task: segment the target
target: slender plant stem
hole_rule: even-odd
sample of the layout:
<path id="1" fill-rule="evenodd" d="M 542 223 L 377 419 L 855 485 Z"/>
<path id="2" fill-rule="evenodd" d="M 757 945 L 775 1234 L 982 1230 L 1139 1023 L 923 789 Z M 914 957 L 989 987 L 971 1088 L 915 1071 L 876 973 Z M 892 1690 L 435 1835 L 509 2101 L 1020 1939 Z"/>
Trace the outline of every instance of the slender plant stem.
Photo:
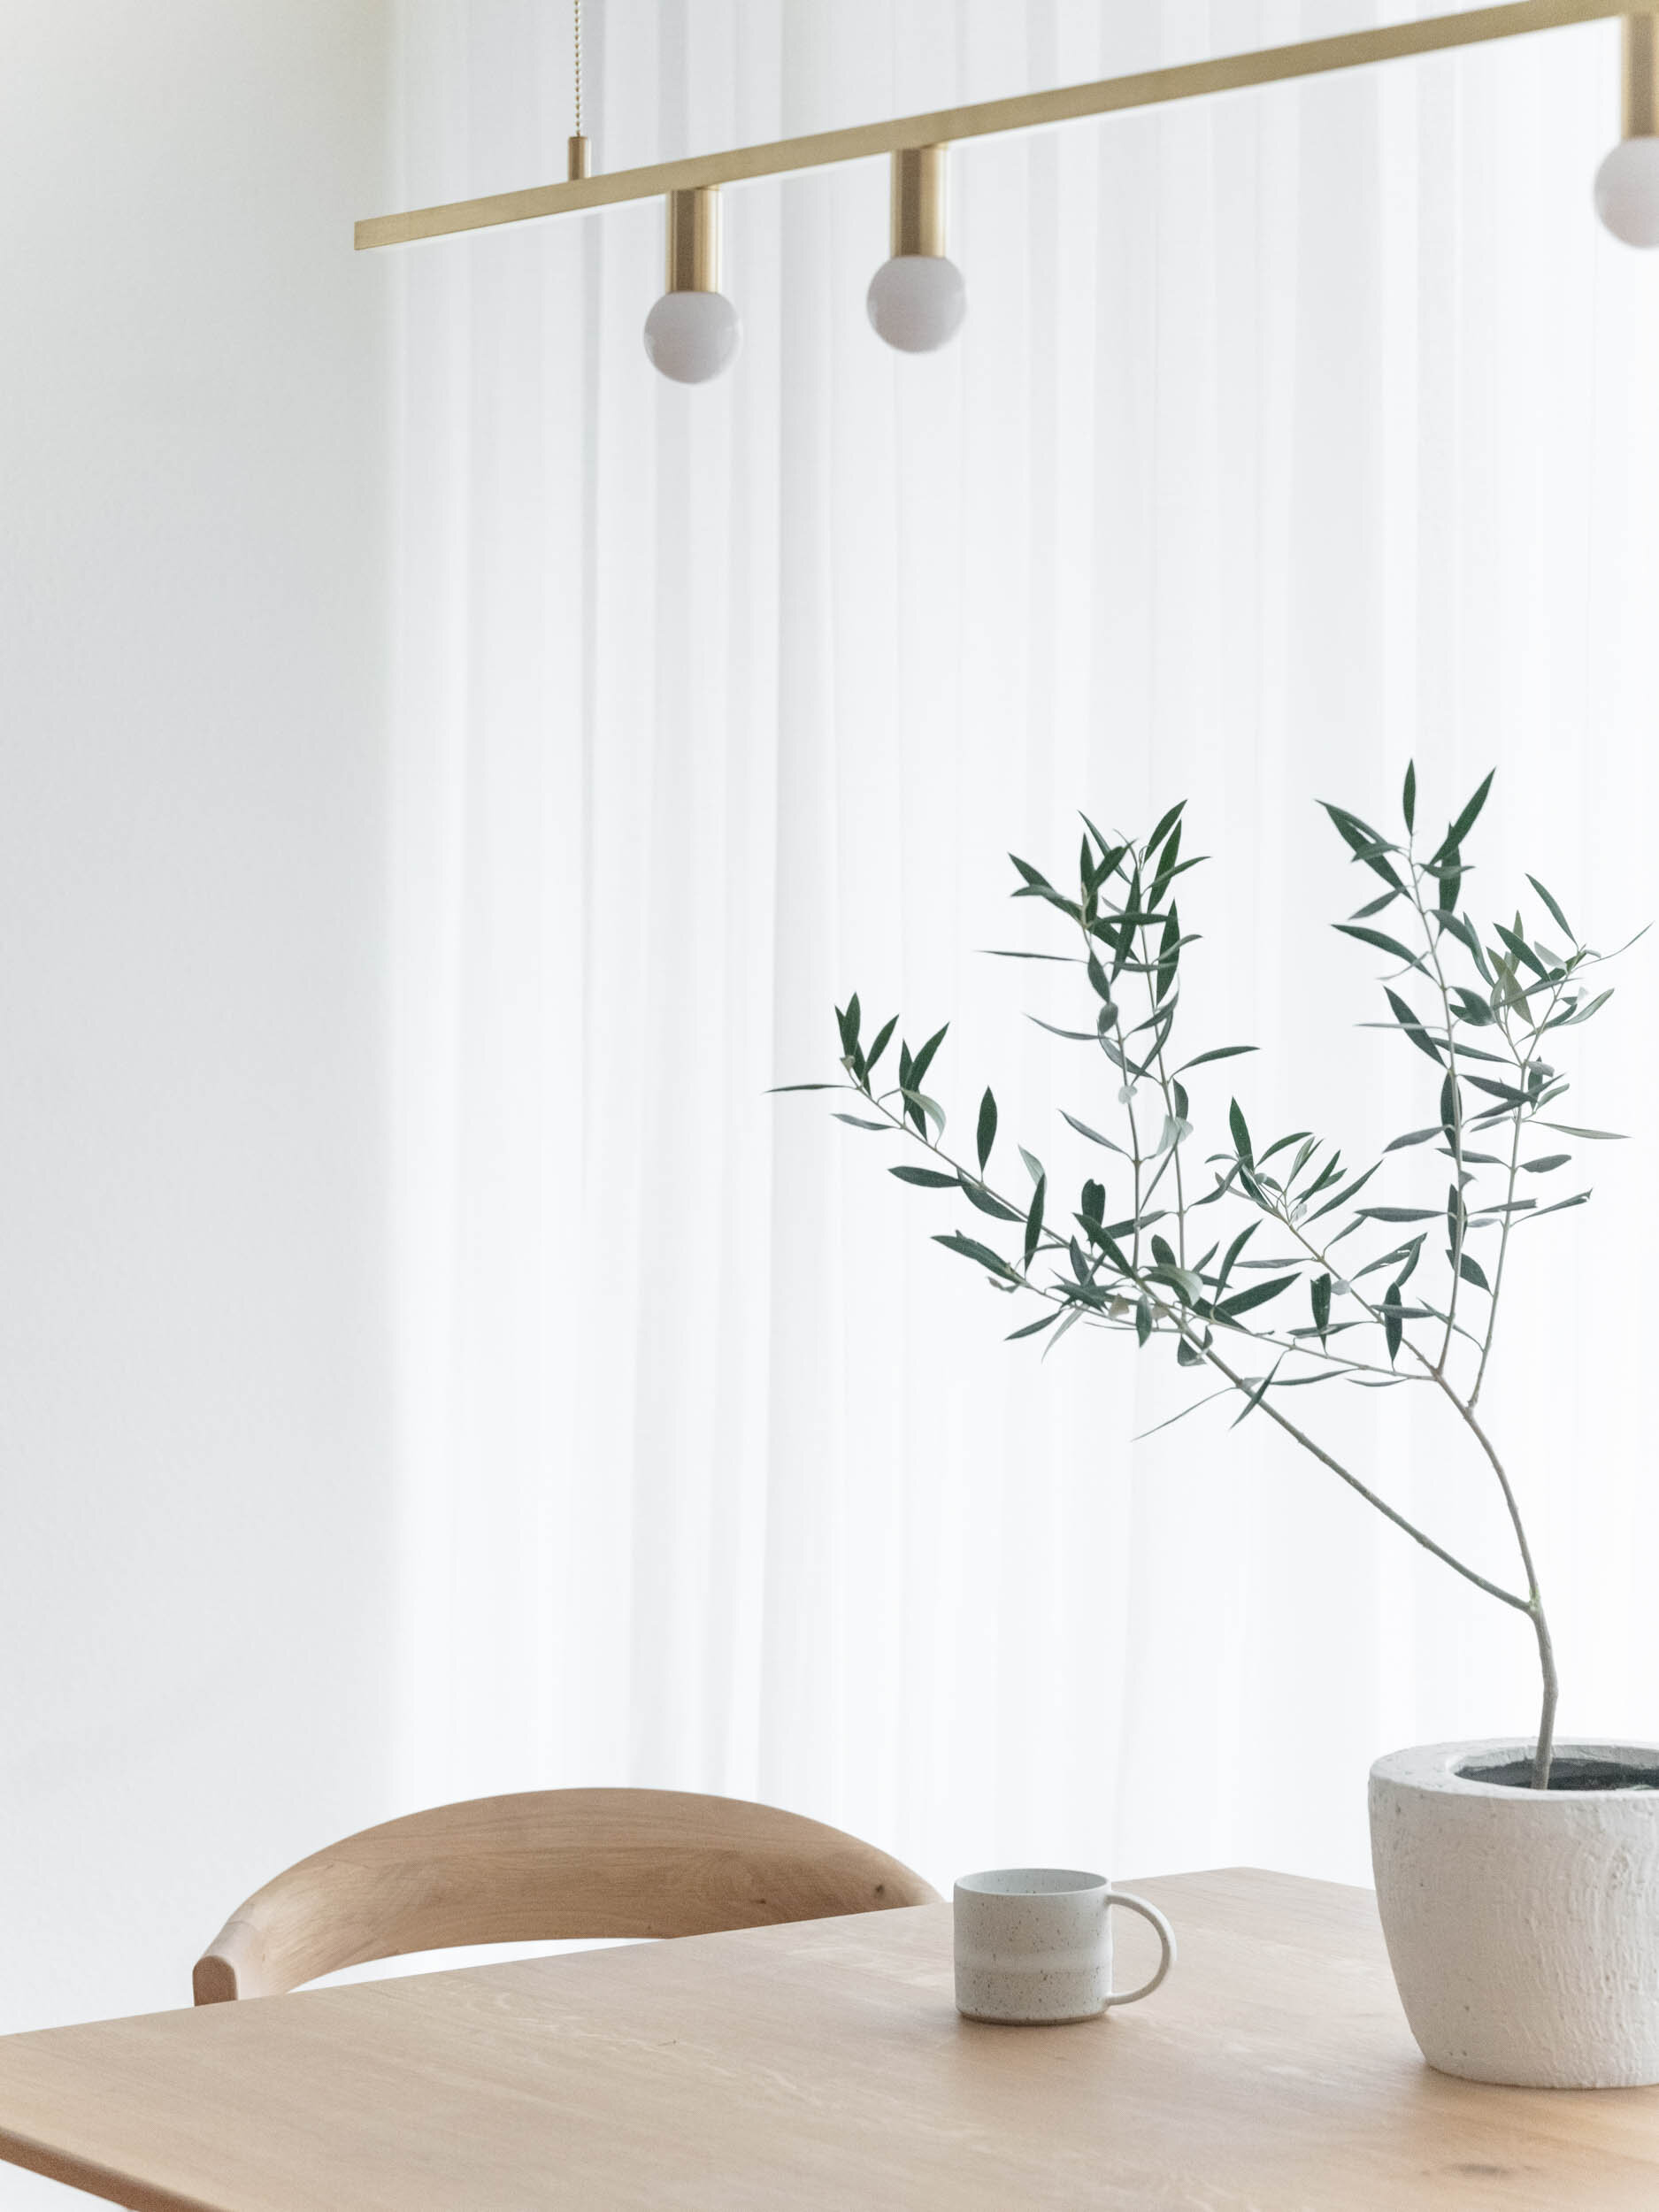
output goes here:
<path id="1" fill-rule="evenodd" d="M 1552 1641 L 1541 1604 L 1535 1604 L 1530 1609 L 1535 1629 L 1543 1686 L 1539 1728 L 1535 1747 L 1532 1787 L 1535 1790 L 1548 1791 L 1554 1752 L 1558 1684 Z"/>
<path id="2" fill-rule="evenodd" d="M 1184 1268 L 1187 1261 L 1187 1212 L 1180 1155 L 1179 1137 L 1169 1148 L 1165 1164 L 1172 1165 L 1176 1187 L 1177 1258 Z M 1146 962 L 1147 926 L 1140 925 L 1136 933 L 1145 973 L 1149 1013 L 1155 1021 L 1159 1016 L 1158 971 Z M 1156 1057 L 1156 1075 L 1167 1123 L 1178 1124 L 1182 1118 L 1176 1111 L 1164 1058 L 1164 1044 L 1160 1042 Z M 1164 1169 L 1159 1168 L 1159 1180 Z"/>
<path id="3" fill-rule="evenodd" d="M 1522 1113 L 1517 1108 L 1513 1117 L 1512 1142 L 1506 1191 L 1506 1201 L 1501 1225 L 1499 1250 L 1489 1304 L 1487 1326 L 1474 1381 L 1468 1402 L 1471 1411 L 1478 1402 L 1494 1340 L 1498 1302 L 1503 1286 L 1511 1229 L 1515 1218 L 1514 1203 L 1518 1171 L 1518 1156 L 1521 1143 Z"/>
<path id="4" fill-rule="evenodd" d="M 1410 900 L 1421 924 L 1444 1019 L 1451 1103 L 1450 1133 L 1456 1195 L 1455 1217 L 1450 1227 L 1452 1282 L 1440 1355 L 1435 1364 L 1437 1372 L 1443 1371 L 1452 1350 L 1456 1312 L 1463 1276 L 1462 1265 L 1466 1222 L 1463 1199 L 1463 1115 L 1453 1010 L 1440 955 L 1437 932 L 1431 924 L 1422 897 L 1423 871 L 1409 851 L 1407 856 L 1411 879 Z"/>
<path id="5" fill-rule="evenodd" d="M 1436 1377 L 1441 1389 L 1467 1425 L 1487 1460 L 1497 1480 L 1508 1512 L 1527 1581 L 1528 1595 L 1525 1609 L 1534 1622 L 1543 1686 L 1540 1715 L 1534 1755 L 1532 1788 L 1548 1789 L 1558 1688 L 1553 1647 L 1533 1556 L 1510 1479 L 1491 1440 L 1473 1411 L 1472 1401 L 1465 1402 L 1442 1377 Z"/>
<path id="6" fill-rule="evenodd" d="M 1475 1417 L 1473 1394 L 1465 1402 L 1446 1375 L 1443 1363 L 1435 1364 L 1408 1335 L 1402 1340 L 1425 1371 L 1422 1379 L 1433 1382 L 1471 1430 L 1497 1479 L 1526 1578 L 1528 1595 L 1525 1600 L 1507 1598 L 1532 1619 L 1538 1641 L 1542 1680 L 1542 1707 L 1535 1754 L 1532 1787 L 1547 1790 L 1553 1752 L 1554 1724 L 1558 1687 L 1551 1640 L 1531 1547 L 1512 1486 L 1491 1441 Z M 1284 1225 L 1325 1268 L 1331 1265 L 1294 1224 L 1281 1217 Z M 1382 1317 L 1361 1298 L 1360 1302 L 1376 1319 Z M 1494 1308 L 1501 1279 L 1494 1283 L 1493 1302 Z M 1505 1230 L 1512 1217 L 1505 1211 Z M 1491 1347 L 1490 1326 L 1486 1345 Z"/>
<path id="7" fill-rule="evenodd" d="M 1495 1336 L 1495 1325 L 1515 1215 L 1514 1203 L 1518 1174 L 1524 1110 L 1517 1106 L 1512 1118 L 1512 1144 L 1501 1229 L 1498 1260 L 1495 1266 L 1486 1333 L 1469 1402 L 1471 1408 L 1478 1402 Z M 1526 1088 L 1526 1077 L 1537 1046 L 1559 1004 L 1565 980 L 1564 973 L 1554 990 L 1542 1020 L 1531 1023 L 1525 1053 L 1517 1048 L 1509 1028 L 1507 1008 L 1502 1024 L 1505 1039 L 1516 1061 L 1520 1088 Z"/>
<path id="8" fill-rule="evenodd" d="M 1134 1270 L 1138 1276 L 1140 1262 L 1141 1218 L 1144 1204 L 1141 1185 L 1142 1160 L 1133 1102 L 1134 1087 L 1128 1071 L 1128 1056 L 1125 1043 L 1121 1018 L 1118 1014 L 1114 1025 L 1119 1060 L 1118 1071 L 1123 1079 L 1120 1088 L 1126 1112 L 1132 1141 L 1132 1161 L 1133 1175 L 1133 1211 L 1135 1225 L 1133 1233 L 1132 1258 Z"/>
<path id="9" fill-rule="evenodd" d="M 1378 1494 L 1274 1407 L 1251 1380 L 1239 1374 L 1214 1348 L 1194 1335 L 1179 1310 L 1164 1305 L 1157 1286 L 1144 1281 L 1137 1266 L 1131 1278 L 1138 1293 L 1153 1298 L 1159 1318 L 1172 1322 L 1174 1329 L 1237 1391 L 1250 1398 L 1280 1429 L 1425 1549 L 1486 1594 L 1518 1610 L 1529 1611 L 1529 1601 L 1478 1573 Z M 872 1100 L 855 1084 L 849 1087 L 882 1112 L 898 1131 L 911 1137 L 959 1175 L 964 1171 L 950 1155 L 927 1137 L 918 1135 L 912 1125 L 894 1115 L 882 1100 Z"/>
<path id="10" fill-rule="evenodd" d="M 1527 1600 L 1480 1575 L 1389 1504 L 1274 1407 L 1263 1391 L 1258 1391 L 1224 1361 L 1211 1345 L 1207 1347 L 1183 1330 L 1211 1364 L 1238 1390 L 1245 1394 L 1292 1439 L 1428 1552 L 1486 1594 L 1523 1613 L 1530 1610 Z"/>

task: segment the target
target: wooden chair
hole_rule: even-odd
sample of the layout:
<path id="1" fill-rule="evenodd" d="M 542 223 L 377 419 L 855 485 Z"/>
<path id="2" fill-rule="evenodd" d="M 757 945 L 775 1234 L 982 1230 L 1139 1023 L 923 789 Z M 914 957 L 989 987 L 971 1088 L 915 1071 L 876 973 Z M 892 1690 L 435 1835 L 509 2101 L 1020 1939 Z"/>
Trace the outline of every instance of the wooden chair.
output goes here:
<path id="1" fill-rule="evenodd" d="M 423 1811 L 361 1832 L 296 1863 L 240 1905 L 194 1967 L 196 2005 L 282 1993 L 336 1969 L 408 1953 L 459 1945 L 607 1938 L 667 1938 L 936 1902 L 936 1893 L 908 1867 L 852 1836 L 801 1816 L 748 1801 L 675 1792 L 626 1788 L 562 1790 L 488 1798 Z"/>

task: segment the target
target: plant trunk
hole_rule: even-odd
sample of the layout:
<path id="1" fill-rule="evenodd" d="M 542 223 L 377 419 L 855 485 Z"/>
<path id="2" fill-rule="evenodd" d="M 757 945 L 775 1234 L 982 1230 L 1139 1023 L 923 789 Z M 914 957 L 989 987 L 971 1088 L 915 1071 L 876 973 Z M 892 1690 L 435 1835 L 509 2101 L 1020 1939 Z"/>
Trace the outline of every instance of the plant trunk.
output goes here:
<path id="1" fill-rule="evenodd" d="M 1555 1726 L 1558 1686 L 1552 1642 L 1540 1598 L 1535 1590 L 1530 1608 L 1537 1637 L 1543 1686 L 1541 1706 L 1531 1787 L 1547 1791 L 1549 1786 L 1554 1748 Z"/>

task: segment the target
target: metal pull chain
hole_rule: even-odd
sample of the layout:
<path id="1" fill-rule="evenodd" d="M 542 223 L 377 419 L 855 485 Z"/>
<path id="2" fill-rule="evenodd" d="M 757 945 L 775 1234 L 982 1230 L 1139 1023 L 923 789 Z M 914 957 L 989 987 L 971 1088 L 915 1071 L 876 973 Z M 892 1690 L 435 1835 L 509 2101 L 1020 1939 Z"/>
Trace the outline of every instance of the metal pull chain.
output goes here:
<path id="1" fill-rule="evenodd" d="M 569 180 L 578 180 L 589 175 L 589 141 L 583 133 L 582 31 L 582 0 L 573 0 L 574 101 L 575 133 L 569 138 L 567 174 Z"/>

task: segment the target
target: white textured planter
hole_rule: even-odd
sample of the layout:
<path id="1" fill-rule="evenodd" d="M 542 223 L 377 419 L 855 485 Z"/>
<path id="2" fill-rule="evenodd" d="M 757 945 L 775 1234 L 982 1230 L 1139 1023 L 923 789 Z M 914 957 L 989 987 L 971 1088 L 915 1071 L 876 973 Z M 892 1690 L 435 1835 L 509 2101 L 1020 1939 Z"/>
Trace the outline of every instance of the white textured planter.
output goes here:
<path id="1" fill-rule="evenodd" d="M 1659 1789 L 1616 1786 L 1622 1772 L 1659 1781 L 1659 1746 L 1575 1742 L 1560 1747 L 1555 1773 L 1580 1786 L 1538 1792 L 1490 1777 L 1530 1771 L 1531 1745 L 1511 1740 L 1426 1746 L 1386 1756 L 1371 1769 L 1370 1797 L 1373 1862 L 1383 1931 L 1407 2019 L 1426 2060 L 1440 2071 L 1474 2080 L 1529 2087 L 1592 2088 L 1659 2083 Z"/>

